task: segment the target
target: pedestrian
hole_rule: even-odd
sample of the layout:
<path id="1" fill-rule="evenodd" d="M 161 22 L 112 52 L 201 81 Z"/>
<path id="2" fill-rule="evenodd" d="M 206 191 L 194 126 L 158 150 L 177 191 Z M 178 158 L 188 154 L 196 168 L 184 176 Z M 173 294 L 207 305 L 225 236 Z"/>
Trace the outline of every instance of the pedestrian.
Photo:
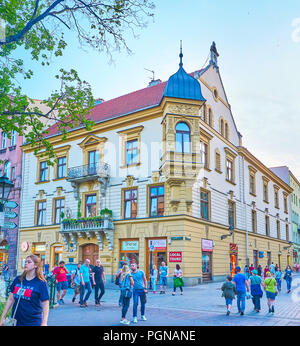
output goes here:
<path id="1" fill-rule="evenodd" d="M 244 268 L 244 274 L 245 274 L 247 281 L 249 277 L 249 268 L 247 264 L 246 264 Z"/>
<path id="2" fill-rule="evenodd" d="M 275 273 L 279 267 L 277 263 L 276 262 L 275 269 Z"/>
<path id="3" fill-rule="evenodd" d="M 16 277 L 10 287 L 10 293 L 2 314 L 0 321 L 0 326 L 5 325 L 5 319 L 12 306 L 12 311 L 11 315 L 16 321 L 16 326 L 47 326 L 49 310 L 49 295 L 47 283 L 42 273 L 42 269 L 41 262 L 38 256 L 34 255 L 30 255 L 25 260 L 24 270 L 22 274 Z"/>
<path id="4" fill-rule="evenodd" d="M 81 264 L 80 271 L 80 277 L 81 281 L 80 288 L 80 307 L 82 307 L 83 308 L 88 306 L 87 303 L 87 299 L 88 301 L 90 295 L 92 291 L 90 279 L 90 270 L 89 266 L 90 264 L 90 260 L 88 259 L 87 258 L 82 266 Z M 87 290 L 85 297 L 84 296 L 85 290 Z"/>
<path id="5" fill-rule="evenodd" d="M 269 270 L 269 268 L 267 264 L 264 270 L 264 280 L 267 276 L 267 274 L 266 274 Z"/>
<path id="6" fill-rule="evenodd" d="M 267 298 L 268 300 L 267 302 L 269 310 L 269 313 L 274 313 L 274 310 L 275 298 L 277 294 L 276 288 L 277 284 L 275 279 L 272 276 L 271 272 L 266 272 L 267 278 L 264 280 L 263 285 L 265 289 Z"/>
<path id="7" fill-rule="evenodd" d="M 49 273 L 49 265 L 48 260 L 44 266 L 44 268 L 45 276 L 48 277 Z"/>
<path id="8" fill-rule="evenodd" d="M 275 266 L 273 262 L 272 262 L 270 266 L 270 271 L 273 277 L 275 276 Z"/>
<path id="9" fill-rule="evenodd" d="M 164 294 L 166 293 L 167 279 L 169 273 L 168 268 L 168 267 L 165 262 L 161 262 L 161 265 L 159 270 L 160 276 L 160 294 Z"/>
<path id="10" fill-rule="evenodd" d="M 183 274 L 179 264 L 176 264 L 176 269 L 174 271 L 174 279 L 173 277 L 174 286 L 172 295 L 174 296 L 176 295 L 176 291 L 177 287 L 179 287 L 181 292 L 181 295 L 183 295 L 183 288 L 182 288 L 184 284 L 183 281 Z"/>
<path id="11" fill-rule="evenodd" d="M 294 262 L 293 269 L 294 272 L 296 272 L 297 268 L 296 262 Z"/>
<path id="12" fill-rule="evenodd" d="M 252 275 L 252 271 L 255 269 L 252 263 L 249 268 L 249 272 L 250 276 Z"/>
<path id="13" fill-rule="evenodd" d="M 261 277 L 262 273 L 262 269 L 261 265 L 258 265 L 257 271 L 257 275 Z"/>
<path id="14" fill-rule="evenodd" d="M 280 268 L 279 269 L 279 265 L 275 270 L 275 278 L 277 285 L 278 290 L 280 293 L 281 289 L 282 277 L 282 272 Z"/>
<path id="15" fill-rule="evenodd" d="M 258 276 L 258 272 L 254 269 L 252 272 L 252 274 L 249 279 L 251 295 L 252 295 L 252 299 L 254 307 L 254 309 L 256 312 L 260 312 L 261 308 L 260 299 L 262 298 L 263 294 L 261 287 L 262 280 L 260 276 Z"/>
<path id="16" fill-rule="evenodd" d="M 105 283 L 106 281 L 104 269 L 99 258 L 96 260 L 96 264 L 93 268 L 92 271 L 93 277 L 93 281 L 95 288 L 95 304 L 96 306 L 100 306 L 101 304 L 101 299 L 103 296 L 105 292 Z M 99 289 L 100 291 L 100 295 L 98 295 Z"/>
<path id="17" fill-rule="evenodd" d="M 78 294 L 80 294 L 80 287 L 81 281 L 80 272 L 80 268 L 82 264 L 81 260 L 77 265 L 77 267 L 76 269 L 72 271 L 71 280 L 71 284 L 74 289 L 74 295 L 72 299 L 73 304 L 74 303 Z"/>
<path id="18" fill-rule="evenodd" d="M 152 268 L 150 275 L 150 279 L 152 287 L 153 292 L 155 295 L 156 291 L 156 284 L 158 272 L 157 268 L 156 270 L 156 265 L 153 265 Z"/>
<path id="19" fill-rule="evenodd" d="M 5 281 L 7 281 L 7 279 L 9 268 L 7 264 L 5 263 L 4 262 L 3 269 L 3 276 Z"/>
<path id="20" fill-rule="evenodd" d="M 292 269 L 290 265 L 289 264 L 286 268 L 284 276 L 285 281 L 286 279 L 287 287 L 287 293 L 290 293 L 291 291 L 291 286 L 293 273 Z"/>
<path id="21" fill-rule="evenodd" d="M 140 297 L 141 307 L 141 319 L 145 321 L 147 320 L 145 316 L 146 292 L 147 294 L 147 281 L 146 276 L 142 270 L 137 270 L 137 265 L 134 261 L 132 264 L 131 262 L 131 274 L 134 282 L 133 291 L 133 323 L 137 323 L 137 314 L 138 300 Z"/>
<path id="22" fill-rule="evenodd" d="M 124 265 L 122 269 L 121 268 L 120 283 L 120 288 L 122 300 L 122 314 L 120 323 L 123 324 L 130 324 L 130 321 L 126 319 L 126 315 L 130 304 L 130 300 L 132 295 L 132 288 L 134 284 L 134 282 L 129 268 L 128 265 Z"/>
<path id="23" fill-rule="evenodd" d="M 65 262 L 64 261 L 60 261 L 59 264 L 59 266 L 55 267 L 53 271 L 53 275 L 56 277 L 57 289 L 57 301 L 60 305 L 64 304 L 64 300 L 63 299 L 65 296 L 67 292 L 68 286 L 67 274 L 69 273 L 65 266 Z M 61 293 L 62 290 L 62 295 Z"/>
<path id="24" fill-rule="evenodd" d="M 221 288 L 222 292 L 222 297 L 224 297 L 227 310 L 226 316 L 227 314 L 227 317 L 230 313 L 233 299 L 235 299 L 236 291 L 235 285 L 232 282 L 232 278 L 229 274 L 226 279 L 226 282 L 224 282 Z"/>
<path id="25" fill-rule="evenodd" d="M 298 262 L 296 268 L 297 266 L 297 273 L 299 273 L 299 267 L 300 267 Z"/>
<path id="26" fill-rule="evenodd" d="M 117 273 L 116 271 L 115 280 L 115 284 L 119 286 L 120 290 L 119 302 L 119 306 L 122 307 L 122 293 L 121 288 L 120 277 L 122 270 L 123 266 L 128 264 L 126 263 L 128 262 L 122 261 L 119 262 L 119 267 Z"/>
<path id="27" fill-rule="evenodd" d="M 238 313 L 239 311 L 240 315 L 244 315 L 245 306 L 246 292 L 246 291 L 249 292 L 249 285 L 245 275 L 241 273 L 241 269 L 238 265 L 236 268 L 236 273 L 234 277 L 233 278 L 233 282 L 235 286 L 236 290 L 237 300 Z"/>

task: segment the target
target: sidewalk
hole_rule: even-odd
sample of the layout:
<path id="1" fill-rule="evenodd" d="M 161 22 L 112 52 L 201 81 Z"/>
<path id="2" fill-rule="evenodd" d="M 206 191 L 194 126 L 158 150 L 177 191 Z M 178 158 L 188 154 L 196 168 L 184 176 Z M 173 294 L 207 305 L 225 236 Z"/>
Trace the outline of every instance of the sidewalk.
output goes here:
<path id="1" fill-rule="evenodd" d="M 264 325 L 300 325 L 300 302 L 293 301 L 297 288 L 292 289 L 295 291 L 294 296 L 286 293 L 286 285 L 284 280 L 281 294 L 277 296 L 275 304 L 275 314 L 268 314 L 266 294 L 261 300 L 262 310 L 259 314 L 253 311 L 253 307 L 252 300 L 246 300 L 246 306 L 245 315 L 241 316 L 237 313 L 236 300 L 233 303 L 232 312 L 230 316 L 226 316 L 225 300 L 221 296 L 222 293 L 220 288 L 223 283 L 212 283 L 189 287 L 184 288 L 184 294 L 182 297 L 178 292 L 176 296 L 172 296 L 172 291 L 170 288 L 165 295 L 154 294 L 150 291 L 147 296 L 146 313 L 147 321 L 138 321 L 138 325 L 150 325 L 154 326 L 167 325 L 219 325 L 251 325 L 255 326 Z M 100 307 L 95 307 L 94 302 L 94 291 L 90 296 L 87 308 L 80 308 L 78 303 L 73 304 L 71 300 L 73 295 L 73 290 L 69 290 L 65 298 L 65 305 L 50 310 L 48 325 L 66 325 L 73 326 L 77 325 L 92 326 L 107 326 L 120 325 L 121 310 L 118 304 L 119 290 L 113 289 L 106 289 L 106 292 L 102 299 L 104 304 Z M 296 274 L 293 279 L 298 285 L 300 301 L 300 275 Z M 129 320 L 132 320 L 132 299 L 130 305 L 127 316 Z M 138 312 L 138 320 L 140 317 L 140 312 Z"/>

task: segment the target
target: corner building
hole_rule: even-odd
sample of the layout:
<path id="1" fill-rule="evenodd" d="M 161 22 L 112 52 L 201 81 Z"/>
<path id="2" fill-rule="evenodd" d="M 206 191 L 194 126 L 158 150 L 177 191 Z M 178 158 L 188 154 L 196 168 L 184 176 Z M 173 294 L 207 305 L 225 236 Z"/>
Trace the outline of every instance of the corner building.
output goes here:
<path id="1" fill-rule="evenodd" d="M 268 261 L 278 262 L 280 252 L 282 267 L 289 261 L 288 253 L 290 224 L 287 217 L 289 210 L 285 210 L 283 197 L 288 200 L 292 189 L 253 156 L 242 144 L 241 136 L 236 127 L 222 82 L 218 64 L 218 53 L 214 42 L 210 48 L 211 60 L 204 69 L 188 74 L 183 67 L 183 56 L 180 52 L 179 70 L 165 82 L 153 81 L 150 86 L 132 93 L 95 105 L 90 116 L 96 123 L 91 132 L 79 127 L 71 131 L 67 141 L 62 141 L 56 125 L 49 128 L 48 138 L 54 144 L 58 162 L 52 167 L 47 167 L 45 156 L 34 154 L 31 146 L 24 146 L 24 172 L 22 210 L 22 221 L 20 233 L 20 253 L 18 263 L 20 272 L 25 257 L 30 252 L 45 256 L 52 269 L 61 258 L 67 263 L 75 263 L 88 257 L 93 265 L 97 257 L 101 259 L 108 277 L 116 272 L 120 260 L 137 261 L 140 268 L 149 274 L 151 265 L 166 261 L 171 274 L 177 263 L 181 264 L 187 286 L 211 280 L 222 280 L 238 265 L 243 266 L 249 261 L 265 266 Z M 268 201 L 263 200 L 264 181 L 267 181 Z M 256 211 L 255 228 L 251 224 L 252 210 Z M 275 186 L 278 196 L 276 208 L 272 192 Z M 276 220 L 280 222 L 281 232 L 275 232 Z"/>

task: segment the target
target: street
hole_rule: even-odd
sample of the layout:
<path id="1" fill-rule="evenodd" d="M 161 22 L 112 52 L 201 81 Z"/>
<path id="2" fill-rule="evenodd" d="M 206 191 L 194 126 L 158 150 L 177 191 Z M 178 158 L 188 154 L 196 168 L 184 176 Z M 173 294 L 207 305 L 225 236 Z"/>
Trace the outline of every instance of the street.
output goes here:
<path id="1" fill-rule="evenodd" d="M 139 326 L 143 325 L 148 326 L 193 326 L 300 326 L 300 304 L 295 297 L 297 286 L 300 287 L 300 275 L 294 275 L 294 282 L 296 285 L 290 294 L 286 294 L 286 284 L 283 279 L 282 291 L 276 298 L 274 314 L 268 314 L 267 301 L 265 293 L 261 301 L 262 309 L 260 313 L 253 312 L 253 307 L 252 300 L 246 300 L 246 308 L 244 316 L 240 316 L 237 311 L 236 298 L 233 302 L 232 312 L 230 316 L 226 316 L 225 298 L 221 297 L 222 292 L 220 289 L 223 283 L 212 283 L 204 284 L 192 287 L 186 287 L 182 296 L 177 292 L 176 296 L 172 296 L 172 289 L 168 288 L 166 295 L 154 294 L 150 291 L 147 296 L 146 313 L 147 321 L 140 321 L 140 310 L 138 310 L 138 324 L 131 323 L 130 326 Z M 121 318 L 121 309 L 118 305 L 119 290 L 112 288 L 107 288 L 105 294 L 102 299 L 103 303 L 101 307 L 96 307 L 94 303 L 94 291 L 90 296 L 87 308 L 80 308 L 78 303 L 72 303 L 73 289 L 69 290 L 64 300 L 66 304 L 50 310 L 48 324 L 50 326 L 121 326 L 119 322 Z M 132 300 L 126 317 L 132 322 Z"/>

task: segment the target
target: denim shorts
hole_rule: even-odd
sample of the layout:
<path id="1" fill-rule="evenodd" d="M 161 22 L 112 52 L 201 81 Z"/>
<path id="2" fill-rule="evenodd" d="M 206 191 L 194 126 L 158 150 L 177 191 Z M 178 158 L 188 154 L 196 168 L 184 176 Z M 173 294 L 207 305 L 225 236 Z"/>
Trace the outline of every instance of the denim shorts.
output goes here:
<path id="1" fill-rule="evenodd" d="M 167 277 L 160 277 L 160 285 L 166 286 L 167 284 Z"/>
<path id="2" fill-rule="evenodd" d="M 275 300 L 276 295 L 275 294 L 275 293 L 267 291 L 266 290 L 266 295 L 267 299 Z"/>
<path id="3" fill-rule="evenodd" d="M 66 290 L 68 289 L 68 281 L 61 281 L 63 282 L 58 282 L 57 285 L 57 291 Z"/>
<path id="4" fill-rule="evenodd" d="M 225 297 L 226 305 L 232 305 L 232 301 L 234 300 L 226 298 Z"/>

